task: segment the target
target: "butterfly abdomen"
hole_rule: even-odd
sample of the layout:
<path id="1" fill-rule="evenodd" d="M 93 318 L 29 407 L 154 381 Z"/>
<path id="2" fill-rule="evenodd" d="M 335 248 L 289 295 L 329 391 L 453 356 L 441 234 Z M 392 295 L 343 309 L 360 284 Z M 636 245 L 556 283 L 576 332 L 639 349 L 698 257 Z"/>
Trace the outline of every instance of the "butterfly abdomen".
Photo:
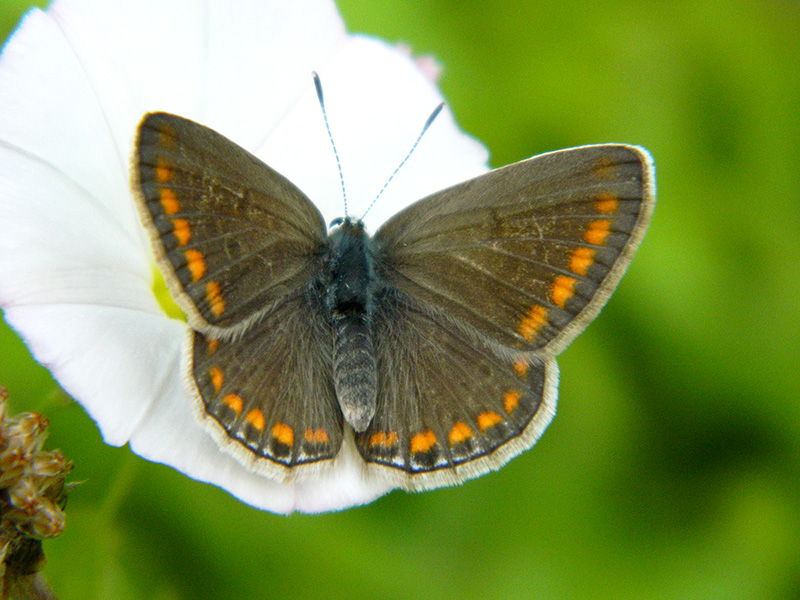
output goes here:
<path id="1" fill-rule="evenodd" d="M 366 235 L 360 222 L 345 220 L 342 225 L 331 237 L 332 244 L 330 261 L 331 281 L 327 303 L 334 332 L 333 376 L 336 395 L 345 420 L 358 432 L 364 431 L 369 425 L 375 413 L 377 390 L 377 368 L 374 349 L 371 312 L 373 280 L 371 264 L 366 245 Z"/>
<path id="2" fill-rule="evenodd" d="M 377 386 L 377 376 L 372 339 L 372 331 L 366 315 L 347 313 L 335 313 L 334 318 L 334 333 L 335 337 L 334 356 L 334 384 L 339 403 L 346 421 L 358 432 L 364 431 L 369 425 L 375 413 Z"/>

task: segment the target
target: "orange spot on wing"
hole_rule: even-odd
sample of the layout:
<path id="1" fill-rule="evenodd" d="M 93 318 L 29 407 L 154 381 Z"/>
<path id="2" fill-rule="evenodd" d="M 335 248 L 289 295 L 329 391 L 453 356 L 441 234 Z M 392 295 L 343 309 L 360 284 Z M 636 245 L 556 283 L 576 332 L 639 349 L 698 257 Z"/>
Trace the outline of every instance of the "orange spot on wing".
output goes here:
<path id="1" fill-rule="evenodd" d="M 162 187 L 159 192 L 160 203 L 165 214 L 169 216 L 176 214 L 180 209 L 180 204 L 176 196 L 170 188 Z"/>
<path id="2" fill-rule="evenodd" d="M 599 246 L 604 244 L 607 237 L 611 232 L 611 219 L 600 219 L 590 223 L 589 226 L 584 234 L 584 240 L 590 244 Z"/>
<path id="3" fill-rule="evenodd" d="M 188 242 L 191 236 L 190 226 L 187 220 L 177 218 L 172 220 L 173 226 L 173 233 L 176 237 L 180 246 L 185 246 Z"/>
<path id="4" fill-rule="evenodd" d="M 210 377 L 211 375 L 211 380 L 216 392 L 219 393 L 223 383 L 224 378 L 223 373 L 221 369 L 217 367 L 212 367 L 209 371 Z"/>
<path id="5" fill-rule="evenodd" d="M 330 442 L 329 436 L 325 430 L 321 428 L 315 429 L 317 430 L 308 429 L 305 431 L 304 436 L 307 441 L 313 443 L 326 443 Z"/>
<path id="6" fill-rule="evenodd" d="M 513 365 L 514 370 L 517 376 L 521 378 L 525 378 L 529 369 L 529 365 L 528 361 L 524 358 L 519 358 Z"/>
<path id="7" fill-rule="evenodd" d="M 173 128 L 169 125 L 165 123 L 161 123 L 158 128 L 158 143 L 163 146 L 168 147 L 173 147 L 175 144 L 175 132 Z"/>
<path id="8" fill-rule="evenodd" d="M 243 402 L 240 396 L 233 394 L 227 394 L 223 399 L 224 404 L 228 406 L 235 413 L 237 417 L 241 414 L 243 407 Z M 263 421 L 263 414 L 262 416 L 262 423 Z"/>
<path id="9" fill-rule="evenodd" d="M 276 423 L 272 428 L 271 432 L 276 441 L 287 446 L 292 446 L 294 442 L 294 432 L 289 426 L 284 423 Z"/>
<path id="10" fill-rule="evenodd" d="M 163 159 L 159 157 L 156 161 L 155 173 L 156 181 L 159 183 L 165 183 L 169 182 L 172 178 L 173 174 L 172 165 Z"/>
<path id="11" fill-rule="evenodd" d="M 574 286 L 576 282 L 575 278 L 564 276 L 557 276 L 552 285 L 552 300 L 559 308 L 564 308 L 566 303 L 574 294 Z"/>
<path id="12" fill-rule="evenodd" d="M 464 423 L 459 421 L 455 423 L 448 435 L 448 440 L 451 445 L 454 445 L 462 442 L 472 437 L 473 433 L 472 429 Z"/>
<path id="13" fill-rule="evenodd" d="M 263 412 L 259 409 L 251 409 L 245 416 L 245 421 L 257 430 L 263 432 L 265 428 L 265 418 Z"/>
<path id="14" fill-rule="evenodd" d="M 615 195 L 607 192 L 598 194 L 595 205 L 598 212 L 605 214 L 613 214 L 617 212 L 619 205 L 619 198 Z"/>
<path id="15" fill-rule="evenodd" d="M 197 282 L 206 274 L 206 265 L 202 253 L 193 249 L 189 249 L 184 252 L 187 262 L 187 266 L 191 273 L 193 281 Z"/>
<path id="16" fill-rule="evenodd" d="M 596 253 L 595 249 L 583 247 L 579 247 L 574 250 L 570 262 L 570 270 L 582 276 L 586 275 L 590 266 L 594 263 L 594 257 Z"/>
<path id="17" fill-rule="evenodd" d="M 411 453 L 421 453 L 430 451 L 437 442 L 436 436 L 429 428 L 423 432 L 417 434 L 411 439 L 410 448 Z"/>
<path id="18" fill-rule="evenodd" d="M 395 445 L 398 441 L 398 434 L 395 432 L 375 432 L 370 438 L 369 443 L 370 447 L 378 446 L 389 447 Z"/>
<path id="19" fill-rule="evenodd" d="M 539 330 L 547 321 L 546 317 L 547 313 L 545 308 L 534 304 L 530 309 L 526 316 L 522 318 L 518 327 L 518 333 L 528 342 L 532 342 Z"/>
<path id="20" fill-rule="evenodd" d="M 218 317 L 225 311 L 225 301 L 220 291 L 220 287 L 218 283 L 214 281 L 209 281 L 206 286 L 206 295 L 209 307 L 213 314 Z"/>
<path id="21" fill-rule="evenodd" d="M 207 355 L 211 355 L 215 353 L 219 345 L 219 339 L 212 339 L 206 338 L 207 346 Z"/>
<path id="22" fill-rule="evenodd" d="M 491 411 L 486 412 L 482 413 L 478 416 L 478 425 L 480 429 L 484 432 L 491 427 L 503 421 L 502 417 L 498 413 Z"/>
<path id="23" fill-rule="evenodd" d="M 521 397 L 521 393 L 517 390 L 510 390 L 506 392 L 504 399 L 504 406 L 506 413 L 510 415 L 519 405 L 519 401 Z"/>
<path id="24" fill-rule="evenodd" d="M 616 164 L 614 160 L 608 157 L 602 157 L 595 165 L 593 169 L 595 176 L 601 179 L 612 179 L 616 173 Z"/>

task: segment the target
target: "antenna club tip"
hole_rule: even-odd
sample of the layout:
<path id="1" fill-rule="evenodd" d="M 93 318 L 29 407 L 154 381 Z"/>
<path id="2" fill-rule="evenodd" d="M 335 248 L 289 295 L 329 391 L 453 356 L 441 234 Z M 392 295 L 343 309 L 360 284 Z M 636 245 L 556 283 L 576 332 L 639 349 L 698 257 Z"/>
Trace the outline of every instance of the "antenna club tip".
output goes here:
<path id="1" fill-rule="evenodd" d="M 323 104 L 323 94 L 321 81 L 319 76 L 316 71 L 312 71 L 312 76 L 314 83 L 316 91 L 320 104 Z"/>
<path id="2" fill-rule="evenodd" d="M 445 102 L 441 102 L 433 111 L 427 120 L 423 128 L 423 133 L 428 129 L 439 115 L 445 106 Z"/>

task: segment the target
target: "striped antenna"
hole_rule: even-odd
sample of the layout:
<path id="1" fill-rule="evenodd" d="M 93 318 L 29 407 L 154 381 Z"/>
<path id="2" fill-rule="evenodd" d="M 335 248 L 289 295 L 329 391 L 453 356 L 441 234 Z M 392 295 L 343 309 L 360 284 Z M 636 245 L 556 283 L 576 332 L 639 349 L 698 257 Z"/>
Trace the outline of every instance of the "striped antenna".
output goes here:
<path id="1" fill-rule="evenodd" d="M 363 214 L 360 220 L 363 220 L 371 209 L 376 203 L 396 175 L 409 159 L 416 149 L 425 133 L 443 109 L 445 104 L 442 102 L 436 107 L 426 121 L 422 129 L 411 148 L 405 157 L 400 163 L 388 179 L 372 202 Z"/>
<path id="2" fill-rule="evenodd" d="M 343 199 L 345 217 L 347 217 L 347 199 L 345 186 L 342 169 L 337 149 L 330 128 L 324 101 L 322 86 L 319 76 L 316 72 L 312 72 L 312 75 L 323 117 L 328 136 L 333 149 L 339 176 Z"/>

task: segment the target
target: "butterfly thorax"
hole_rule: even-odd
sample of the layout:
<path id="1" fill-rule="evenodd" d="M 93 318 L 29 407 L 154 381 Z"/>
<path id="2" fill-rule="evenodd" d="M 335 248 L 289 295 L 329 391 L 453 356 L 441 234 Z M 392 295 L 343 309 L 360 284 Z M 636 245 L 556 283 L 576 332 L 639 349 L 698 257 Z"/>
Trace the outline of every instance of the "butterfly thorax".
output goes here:
<path id="1" fill-rule="evenodd" d="M 377 369 L 373 345 L 372 314 L 374 279 L 372 260 L 368 246 L 369 240 L 364 229 L 363 223 L 346 218 L 330 237 L 329 273 L 331 282 L 326 301 L 334 333 L 334 363 L 333 376 L 337 398 L 346 421 L 358 432 L 365 431 L 375 414 L 377 388 Z"/>

